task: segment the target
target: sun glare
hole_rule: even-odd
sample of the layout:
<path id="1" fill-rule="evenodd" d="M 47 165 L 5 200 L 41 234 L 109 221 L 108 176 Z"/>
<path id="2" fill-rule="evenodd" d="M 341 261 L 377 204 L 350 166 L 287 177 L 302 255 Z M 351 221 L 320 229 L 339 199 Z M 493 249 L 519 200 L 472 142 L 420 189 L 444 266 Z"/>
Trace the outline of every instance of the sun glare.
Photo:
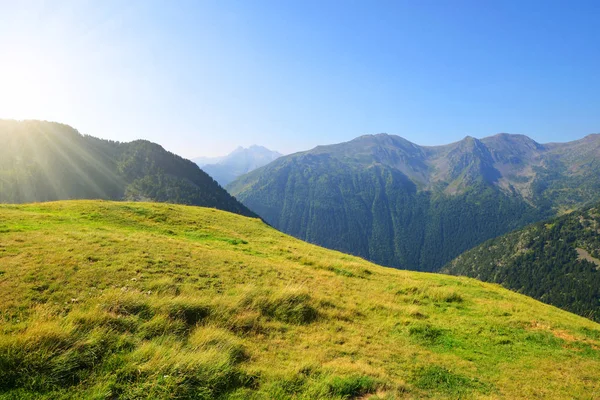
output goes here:
<path id="1" fill-rule="evenodd" d="M 52 119 L 56 110 L 57 98 L 65 96 L 66 86 L 62 80 L 60 71 L 56 66 L 56 61 L 52 58 L 44 57 L 44 53 L 40 51 L 16 51 L 8 54 L 0 65 L 0 118 L 21 119 Z"/>

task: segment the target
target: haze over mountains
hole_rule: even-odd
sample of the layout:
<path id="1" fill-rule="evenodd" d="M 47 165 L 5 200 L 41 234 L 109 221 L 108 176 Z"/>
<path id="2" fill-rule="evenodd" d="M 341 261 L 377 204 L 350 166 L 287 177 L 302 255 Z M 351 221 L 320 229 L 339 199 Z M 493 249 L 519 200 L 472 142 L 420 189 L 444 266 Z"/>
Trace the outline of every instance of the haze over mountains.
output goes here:
<path id="1" fill-rule="evenodd" d="M 75 199 L 139 200 L 177 203 L 217 208 L 249 216 L 256 215 L 231 196 L 195 164 L 163 149 L 160 145 L 143 140 L 126 143 L 115 142 L 82 135 L 70 126 L 52 122 L 0 120 L 0 203 L 17 203 Z"/>
<path id="2" fill-rule="evenodd" d="M 217 163 L 225 157 L 226 156 L 217 156 L 215 157 L 204 156 L 200 157 L 197 157 L 190 159 L 195 163 L 201 168 L 206 165 L 208 164 L 212 164 Z"/>
<path id="3" fill-rule="evenodd" d="M 441 146 L 419 146 L 395 135 L 380 134 L 362 136 L 351 141 L 335 145 L 319 146 L 312 150 L 282 157 L 268 165 L 239 178 L 227 186 L 230 192 L 274 227 L 299 238 L 331 248 L 357 255 L 387 266 L 428 271 L 435 271 L 462 252 L 486 240 L 560 212 L 600 199 L 600 135 L 590 135 L 574 142 L 541 144 L 523 135 L 500 134 L 482 139 L 468 137 L 458 142 Z"/>
<path id="4" fill-rule="evenodd" d="M 218 182 L 221 186 L 225 186 L 240 176 L 252 171 L 269 163 L 282 156 L 282 154 L 268 149 L 262 146 L 254 145 L 247 148 L 239 147 L 227 156 L 211 158 L 204 157 L 193 159 L 200 167 Z"/>

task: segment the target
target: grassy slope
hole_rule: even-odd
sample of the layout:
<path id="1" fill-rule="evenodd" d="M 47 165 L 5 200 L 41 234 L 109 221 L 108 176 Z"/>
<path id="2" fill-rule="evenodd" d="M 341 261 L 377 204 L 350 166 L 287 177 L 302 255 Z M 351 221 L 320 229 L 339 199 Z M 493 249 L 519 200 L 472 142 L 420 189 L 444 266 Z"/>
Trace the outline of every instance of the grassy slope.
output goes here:
<path id="1" fill-rule="evenodd" d="M 373 393 L 382 398 L 594 398 L 600 391 L 600 325 L 493 285 L 470 279 L 387 269 L 347 255 L 310 245 L 273 230 L 259 221 L 212 209 L 161 204 L 74 201 L 24 205 L 0 205 L 0 397 L 173 398 L 343 398 Z"/>

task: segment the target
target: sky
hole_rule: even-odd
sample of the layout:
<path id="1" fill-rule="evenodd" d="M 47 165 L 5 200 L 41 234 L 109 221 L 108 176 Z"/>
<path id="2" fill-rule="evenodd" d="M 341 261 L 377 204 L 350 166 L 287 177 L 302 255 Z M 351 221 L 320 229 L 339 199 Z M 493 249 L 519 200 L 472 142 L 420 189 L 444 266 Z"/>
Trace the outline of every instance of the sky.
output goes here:
<path id="1" fill-rule="evenodd" d="M 421 145 L 447 144 L 469 135 L 480 138 L 502 132 L 525 134 L 542 143 L 574 140 L 600 131 L 600 1 L 416 0 L 407 1 L 299 0 L 186 1 L 118 0 L 29 1 L 0 0 L 0 118 L 52 120 L 68 124 L 85 134 L 124 142 L 145 138 L 187 158 L 223 155 L 240 146 L 259 144 L 286 154 L 311 148 L 317 145 L 343 142 L 364 134 L 393 133 Z"/>

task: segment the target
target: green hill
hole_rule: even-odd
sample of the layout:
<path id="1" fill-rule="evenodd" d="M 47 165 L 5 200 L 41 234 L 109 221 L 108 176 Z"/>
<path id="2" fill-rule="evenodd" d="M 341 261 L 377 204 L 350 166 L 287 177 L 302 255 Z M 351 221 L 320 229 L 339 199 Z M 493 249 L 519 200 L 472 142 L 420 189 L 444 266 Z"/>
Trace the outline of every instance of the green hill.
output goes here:
<path id="1" fill-rule="evenodd" d="M 385 269 L 358 258 L 304 243 L 270 228 L 261 221 L 213 209 L 164 204 L 93 201 L 70 201 L 49 203 L 0 206 L 0 399 L 116 398 L 285 399 L 557 398 L 593 399 L 600 391 L 600 325 L 503 288 L 468 278 Z"/>
<path id="2" fill-rule="evenodd" d="M 436 271 L 464 251 L 494 237 L 554 215 L 561 210 L 577 207 L 600 198 L 600 135 L 591 135 L 574 142 L 558 144 L 540 144 L 525 136 L 502 134 L 479 140 L 471 137 L 449 145 L 429 147 L 419 146 L 397 136 L 381 134 L 363 136 L 349 142 L 317 147 L 313 150 L 282 157 L 262 168 L 241 177 L 227 187 L 230 192 L 274 227 L 303 240 L 363 257 L 383 265 L 414 270 Z"/>
<path id="3" fill-rule="evenodd" d="M 143 140 L 126 143 L 115 142 L 82 135 L 70 126 L 51 122 L 0 120 L 0 203 L 18 203 L 74 199 L 140 200 L 166 202 L 213 207 L 249 216 L 256 216 L 231 196 L 193 163 L 165 150 L 159 145 Z"/>
<path id="4" fill-rule="evenodd" d="M 441 270 L 446 273 L 474 277 L 484 281 L 499 283 L 504 286 L 566 310 L 600 321 L 600 206 L 596 205 L 552 220 L 538 223 L 489 241 L 462 254 Z"/>

